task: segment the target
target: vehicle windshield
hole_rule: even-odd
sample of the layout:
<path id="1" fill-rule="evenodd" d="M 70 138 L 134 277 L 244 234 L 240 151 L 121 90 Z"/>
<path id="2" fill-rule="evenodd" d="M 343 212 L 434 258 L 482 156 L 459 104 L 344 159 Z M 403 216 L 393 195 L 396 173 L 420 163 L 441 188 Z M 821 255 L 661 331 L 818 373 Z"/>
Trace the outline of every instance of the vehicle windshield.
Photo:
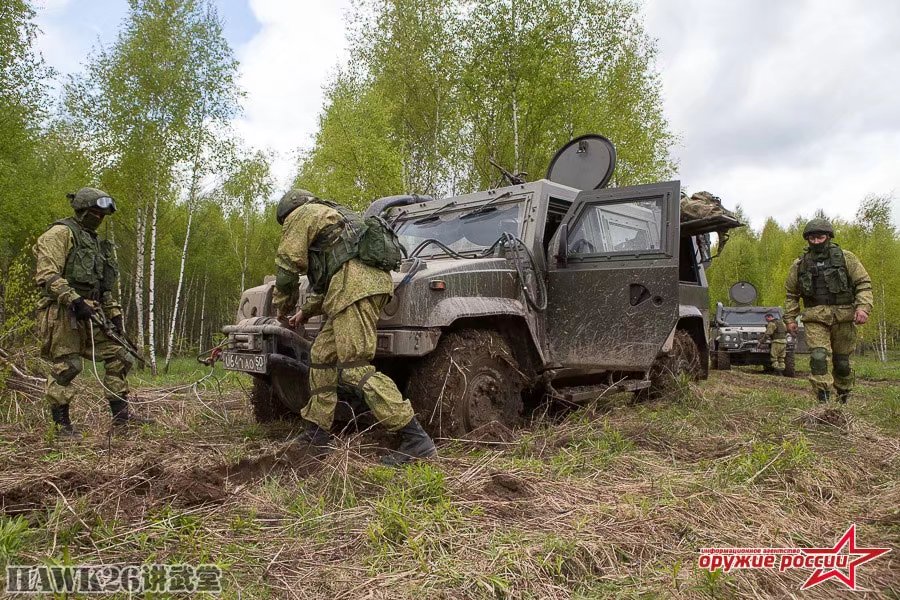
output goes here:
<path id="1" fill-rule="evenodd" d="M 740 312 L 724 310 L 722 314 L 722 321 L 729 326 L 760 326 L 765 327 L 767 324 L 764 312 Z"/>
<path id="2" fill-rule="evenodd" d="M 518 235 L 520 226 L 523 203 L 518 202 L 511 204 L 494 205 L 486 208 L 484 212 L 477 214 L 478 206 L 471 206 L 458 210 L 442 212 L 436 215 L 420 215 L 401 221 L 396 227 L 398 238 L 410 253 L 426 239 L 436 239 L 455 252 L 462 253 L 478 252 L 487 249 L 504 233 Z M 438 245 L 430 245 L 421 254 L 426 256 L 445 253 Z"/>

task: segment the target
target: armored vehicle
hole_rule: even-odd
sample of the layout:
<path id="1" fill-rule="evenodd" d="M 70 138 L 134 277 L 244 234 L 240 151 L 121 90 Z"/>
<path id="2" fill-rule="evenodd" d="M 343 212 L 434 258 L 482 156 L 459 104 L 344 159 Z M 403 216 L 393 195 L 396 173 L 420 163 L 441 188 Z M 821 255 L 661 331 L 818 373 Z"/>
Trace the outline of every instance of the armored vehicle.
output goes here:
<path id="1" fill-rule="evenodd" d="M 574 140 L 555 154 L 545 179 L 529 182 L 505 172 L 508 186 L 437 200 L 409 195 L 373 201 L 366 214 L 379 214 L 391 223 L 407 251 L 399 272 L 393 273 L 396 291 L 379 320 L 376 366 L 394 378 L 413 404 L 423 425 L 439 436 L 458 436 L 495 422 L 514 428 L 541 402 L 582 403 L 613 392 L 634 392 L 640 399 L 660 395 L 678 378 L 706 378 L 708 367 L 708 293 L 704 267 L 709 259 L 709 232 L 741 225 L 728 217 L 680 223 L 679 181 L 606 189 L 615 165 L 615 148 L 603 136 L 587 135 Z M 270 280 L 243 293 L 238 310 L 238 324 L 223 328 L 231 343 L 223 358 L 226 368 L 253 373 L 255 380 L 252 402 L 260 422 L 299 411 L 309 397 L 306 376 L 310 341 L 322 324 L 312 318 L 300 333 L 277 326 L 271 304 L 273 284 Z M 339 410 L 362 406 L 349 390 L 341 390 Z M 301 303 L 307 294 L 305 279 L 301 279 Z"/>
<path id="2" fill-rule="evenodd" d="M 710 339 L 712 343 L 711 361 L 713 369 L 728 370 L 734 365 L 760 365 L 768 372 L 772 370 L 770 354 L 770 343 L 761 341 L 766 329 L 767 323 L 765 316 L 770 313 L 779 318 L 783 318 L 782 308 L 778 307 L 761 307 L 752 305 L 757 297 L 756 288 L 748 282 L 741 281 L 734 284 L 730 289 L 729 296 L 736 306 L 724 306 L 721 302 L 717 303 L 715 318 L 710 331 Z M 790 377 L 795 376 L 795 337 L 788 333 L 786 350 L 784 375 Z"/>

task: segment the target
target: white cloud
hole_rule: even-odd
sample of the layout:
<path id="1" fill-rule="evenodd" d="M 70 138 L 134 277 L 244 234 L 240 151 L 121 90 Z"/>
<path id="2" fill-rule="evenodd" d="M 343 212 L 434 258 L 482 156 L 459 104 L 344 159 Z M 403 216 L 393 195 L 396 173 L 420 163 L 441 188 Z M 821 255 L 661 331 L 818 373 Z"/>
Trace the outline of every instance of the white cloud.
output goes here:
<path id="1" fill-rule="evenodd" d="M 250 8 L 262 27 L 252 39 L 236 51 L 241 64 L 241 85 L 247 93 L 244 114 L 235 124 L 238 131 L 251 146 L 270 149 L 276 152 L 274 171 L 280 187 L 288 186 L 296 168 L 294 153 L 298 148 L 311 145 L 317 126 L 317 116 L 323 104 L 323 87 L 337 66 L 346 61 L 347 45 L 344 33 L 344 15 L 350 5 L 349 0 L 306 0 L 299 2 L 272 0 L 250 0 Z"/>
<path id="2" fill-rule="evenodd" d="M 683 2 L 651 0 L 646 7 L 648 33 L 658 38 L 659 58 L 667 116 L 683 142 L 676 150 L 682 181 L 693 189 L 710 189 L 731 204 L 742 203 L 756 228 L 770 215 L 784 224 L 822 207 L 828 214 L 851 218 L 865 194 L 900 192 L 900 169 L 896 169 L 900 148 L 900 113 L 895 100 L 900 89 L 900 46 L 894 33 L 900 25 L 900 5 L 889 0 L 864 0 L 856 3 L 767 1 L 740 3 L 694 0 Z"/>

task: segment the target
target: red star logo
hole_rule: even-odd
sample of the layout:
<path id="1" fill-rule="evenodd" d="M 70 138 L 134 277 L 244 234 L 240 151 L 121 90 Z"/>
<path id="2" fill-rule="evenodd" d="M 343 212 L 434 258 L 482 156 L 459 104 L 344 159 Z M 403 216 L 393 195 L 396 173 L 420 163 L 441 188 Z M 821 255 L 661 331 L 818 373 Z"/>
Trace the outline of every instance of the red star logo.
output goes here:
<path id="1" fill-rule="evenodd" d="M 805 590 L 832 578 L 836 578 L 851 589 L 856 590 L 856 568 L 888 552 L 891 548 L 860 548 L 856 546 L 855 533 L 855 525 L 851 525 L 845 534 L 841 537 L 833 548 L 814 548 L 802 549 L 804 554 L 817 555 L 839 555 L 842 549 L 847 546 L 847 556 L 860 556 L 849 562 L 848 567 L 849 572 L 845 574 L 836 568 L 827 570 L 822 568 L 816 569 L 800 589 Z"/>

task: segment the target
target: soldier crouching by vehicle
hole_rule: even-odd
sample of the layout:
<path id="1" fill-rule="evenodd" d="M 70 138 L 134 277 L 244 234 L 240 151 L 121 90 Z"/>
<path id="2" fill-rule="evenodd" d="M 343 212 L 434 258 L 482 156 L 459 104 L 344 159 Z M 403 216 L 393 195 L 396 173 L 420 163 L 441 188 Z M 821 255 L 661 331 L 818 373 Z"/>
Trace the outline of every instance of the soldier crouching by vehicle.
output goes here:
<path id="1" fill-rule="evenodd" d="M 112 413 L 114 425 L 149 422 L 129 412 L 127 375 L 133 362 L 127 350 L 113 341 L 97 324 L 102 314 L 115 334 L 124 335 L 121 308 L 111 293 L 118 275 L 112 243 L 98 238 L 97 229 L 105 217 L 116 211 L 115 201 L 104 192 L 93 188 L 84 188 L 69 196 L 75 216 L 57 221 L 39 237 L 34 247 L 36 262 L 35 282 L 42 292 L 37 311 L 38 332 L 42 341 L 41 356 L 52 363 L 45 398 L 51 410 L 52 420 L 60 435 L 70 437 L 76 434 L 70 419 L 69 406 L 74 395 L 71 383 L 83 368 L 82 357 L 102 360 L 105 366 L 104 389 Z"/>
<path id="2" fill-rule="evenodd" d="M 809 246 L 802 256 L 793 262 L 786 281 L 785 321 L 790 332 L 796 335 L 798 327 L 795 319 L 801 313 L 800 302 L 802 298 L 804 308 L 802 316 L 806 331 L 807 344 L 810 350 L 810 380 L 819 402 L 827 402 L 831 397 L 831 385 L 835 388 L 839 402 L 846 403 L 850 396 L 855 380 L 849 359 L 857 345 L 857 325 L 866 324 L 873 302 L 871 280 L 860 260 L 852 253 L 832 242 L 835 233 L 829 220 L 818 218 L 810 221 L 803 230 L 803 236 Z M 832 374 L 828 369 L 829 359 L 832 364 Z"/>
<path id="3" fill-rule="evenodd" d="M 310 425 L 294 441 L 308 446 L 313 454 L 327 453 L 331 439 L 331 428 L 338 399 L 337 390 L 340 383 L 357 387 L 380 424 L 400 436 L 399 449 L 385 456 L 381 463 L 395 466 L 413 460 L 437 455 L 434 443 L 415 418 L 410 402 L 402 396 L 394 381 L 370 364 L 375 355 L 377 339 L 376 324 L 382 309 L 394 293 L 390 272 L 392 260 L 382 261 L 363 252 L 363 235 L 377 232 L 353 212 L 335 203 L 319 199 L 306 190 L 290 190 L 277 206 L 277 221 L 284 226 L 276 260 L 277 271 L 273 301 L 279 321 L 292 328 L 300 327 L 309 317 L 322 314 L 327 320 L 312 345 L 310 357 L 310 400 L 300 413 Z M 299 276 L 306 274 L 312 294 L 292 316 L 299 297 Z M 395 260 L 399 263 L 399 250 Z"/>
<path id="4" fill-rule="evenodd" d="M 785 359 L 787 343 L 787 328 L 783 320 L 772 313 L 767 313 L 765 316 L 767 323 L 766 329 L 760 341 L 763 342 L 769 341 L 770 345 L 770 353 L 771 365 L 776 375 L 783 375 L 785 368 Z"/>

